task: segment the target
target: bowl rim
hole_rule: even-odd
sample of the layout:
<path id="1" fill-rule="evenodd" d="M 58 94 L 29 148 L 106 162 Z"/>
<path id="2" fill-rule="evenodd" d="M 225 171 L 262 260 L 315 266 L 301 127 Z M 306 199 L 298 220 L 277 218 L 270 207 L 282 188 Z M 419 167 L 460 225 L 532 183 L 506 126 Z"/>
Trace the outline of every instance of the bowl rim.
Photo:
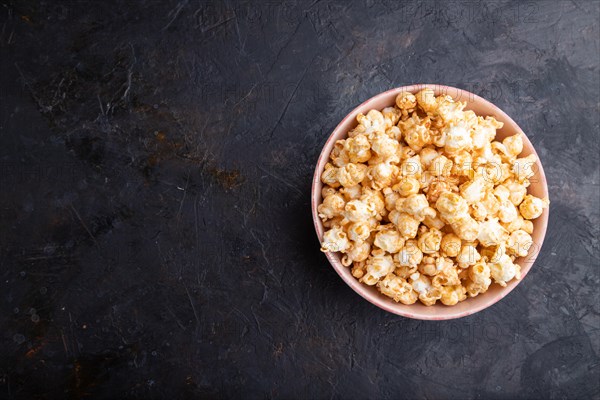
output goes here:
<path id="1" fill-rule="evenodd" d="M 324 159 L 328 160 L 330 153 L 325 151 L 333 140 L 339 140 L 334 138 L 339 129 L 346 123 L 349 118 L 354 118 L 358 111 L 368 104 L 392 93 L 409 92 L 413 94 L 425 88 L 432 88 L 437 94 L 441 91 L 445 92 L 454 91 L 461 97 L 466 94 L 474 102 L 483 103 L 491 107 L 502 122 L 508 121 L 518 128 L 518 132 L 522 134 L 530 145 L 532 153 L 536 155 L 539 176 L 542 186 L 544 198 L 548 198 L 548 189 L 546 176 L 541 161 L 534 146 L 518 124 L 507 114 L 497 106 L 489 101 L 475 94 L 460 88 L 439 84 L 414 84 L 406 86 L 397 87 L 380 93 L 367 99 L 351 110 L 337 125 L 331 132 L 321 151 L 315 167 L 311 189 L 311 206 L 313 221 L 319 243 L 324 233 L 324 228 L 318 214 L 317 208 L 319 201 L 320 193 L 316 193 L 317 186 L 320 182 L 321 171 L 325 164 Z M 373 298 L 368 295 L 368 288 L 351 275 L 341 273 L 348 268 L 343 266 L 339 260 L 335 258 L 334 253 L 326 252 L 325 254 L 329 262 L 341 279 L 358 294 L 370 303 L 390 313 L 413 319 L 424 320 L 450 320 L 464 317 L 474 314 L 492 306 L 505 297 L 521 283 L 533 266 L 541 251 L 546 235 L 549 216 L 549 209 L 548 207 L 540 217 L 542 223 L 535 229 L 541 229 L 538 252 L 532 259 L 528 268 L 514 286 L 504 288 L 495 296 L 465 311 L 452 312 L 450 307 L 436 304 L 430 307 L 447 307 L 450 311 L 440 315 L 424 314 L 417 311 L 405 311 L 394 308 L 391 299 Z"/>

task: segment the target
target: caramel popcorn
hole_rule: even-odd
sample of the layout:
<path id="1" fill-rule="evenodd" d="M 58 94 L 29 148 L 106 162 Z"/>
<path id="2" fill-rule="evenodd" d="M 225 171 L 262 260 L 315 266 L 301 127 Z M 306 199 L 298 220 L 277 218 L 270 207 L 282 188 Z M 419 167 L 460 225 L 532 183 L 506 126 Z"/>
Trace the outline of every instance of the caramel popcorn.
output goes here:
<path id="1" fill-rule="evenodd" d="M 433 90 L 426 88 L 415 94 L 405 92 L 398 95 L 394 106 L 357 115 L 358 125 L 349 132 L 347 139 L 337 141 L 321 176 L 323 201 L 316 209 L 326 229 L 321 246 L 323 252 L 341 252 L 343 265 L 351 268 L 352 275 L 362 283 L 375 287 L 383 294 L 400 303 L 434 305 L 438 300 L 447 307 L 486 292 L 493 283 L 504 286 L 513 279 L 520 279 L 521 273 L 516 258 L 527 256 L 532 245 L 533 219 L 538 218 L 549 205 L 548 199 L 540 199 L 526 192 L 536 169 L 537 156 L 518 157 L 523 149 L 523 137 L 518 133 L 496 142 L 496 131 L 504 125 L 492 117 L 477 116 L 473 111 L 465 110 L 466 102 L 456 102 L 449 96 L 435 96 Z"/>

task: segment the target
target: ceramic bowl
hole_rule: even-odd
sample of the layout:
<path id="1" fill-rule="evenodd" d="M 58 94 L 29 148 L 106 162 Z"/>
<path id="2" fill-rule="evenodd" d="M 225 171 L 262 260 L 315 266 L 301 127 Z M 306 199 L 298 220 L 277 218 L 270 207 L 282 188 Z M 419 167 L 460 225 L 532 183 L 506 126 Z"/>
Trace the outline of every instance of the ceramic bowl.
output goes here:
<path id="1" fill-rule="evenodd" d="M 505 288 L 493 283 L 487 292 L 459 303 L 454 306 L 446 306 L 438 302 L 433 306 L 425 306 L 418 302 L 412 305 L 397 303 L 390 298 L 379 293 L 376 288 L 361 283 L 351 275 L 351 269 L 342 265 L 340 253 L 326 253 L 327 258 L 340 277 L 357 293 L 365 299 L 383 310 L 405 317 L 424 320 L 442 320 L 459 318 L 473 314 L 489 307 L 503 298 L 525 279 L 540 251 L 546 232 L 549 214 L 548 207 L 540 217 L 532 221 L 534 225 L 533 239 L 534 243 L 529 255 L 515 260 L 521 267 L 522 279 L 509 282 Z M 323 148 L 316 166 L 312 186 L 311 204 L 313 219 L 319 241 L 323 240 L 324 228 L 322 222 L 318 216 L 317 207 L 322 201 L 321 191 L 323 186 L 320 178 L 336 140 L 347 138 L 347 132 L 357 125 L 356 117 L 360 112 L 365 114 L 372 109 L 378 110 L 394 105 L 396 96 L 402 91 L 416 93 L 426 87 L 433 89 L 436 96 L 441 94 L 450 95 L 453 99 L 467 102 L 466 108 L 481 116 L 491 116 L 504 123 L 503 128 L 497 131 L 496 139 L 502 139 L 518 132 L 523 133 L 522 129 L 505 113 L 499 108 L 485 99 L 464 90 L 436 84 L 421 84 L 396 88 L 379 94 L 367 100 L 350 112 L 334 129 Z M 541 164 L 538 160 L 536 172 L 527 193 L 542 198 L 548 197 L 547 181 Z M 527 136 L 523 134 L 523 151 L 519 157 L 537 153 Z"/>

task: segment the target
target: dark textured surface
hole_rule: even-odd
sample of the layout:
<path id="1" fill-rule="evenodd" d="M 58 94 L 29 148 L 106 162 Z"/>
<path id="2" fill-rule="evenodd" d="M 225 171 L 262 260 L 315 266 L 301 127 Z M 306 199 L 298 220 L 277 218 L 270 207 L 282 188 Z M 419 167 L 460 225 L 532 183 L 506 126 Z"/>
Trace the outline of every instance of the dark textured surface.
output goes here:
<path id="1" fill-rule="evenodd" d="M 599 209 L 599 1 L 406 3 L 389 0 L 318 1 L 310 2 L 75 2 L 2 2 L 0 12 L 0 398 L 190 398 L 194 397 L 307 398 L 561 399 L 600 398 Z M 441 82 L 474 91 L 495 102 L 518 122 L 536 146 L 548 176 L 552 202 L 548 237 L 536 264 L 523 283 L 502 302 L 474 316 L 447 322 L 422 322 L 389 315 L 364 301 L 342 282 L 319 251 L 311 220 L 309 195 L 313 166 L 330 131 L 356 104 L 384 90 L 408 83 Z"/>

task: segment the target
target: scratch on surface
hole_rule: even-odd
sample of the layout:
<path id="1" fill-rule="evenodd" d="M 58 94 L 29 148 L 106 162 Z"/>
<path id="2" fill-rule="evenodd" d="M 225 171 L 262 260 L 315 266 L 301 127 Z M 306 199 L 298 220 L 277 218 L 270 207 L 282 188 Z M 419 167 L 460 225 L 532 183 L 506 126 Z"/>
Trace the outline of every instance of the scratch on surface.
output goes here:
<path id="1" fill-rule="evenodd" d="M 188 188 L 189 184 L 190 175 L 190 171 L 188 170 L 185 189 L 184 188 L 184 193 L 180 202 L 180 205 L 176 217 L 178 225 L 179 224 L 182 210 L 184 202 L 186 198 Z"/>
<path id="2" fill-rule="evenodd" d="M 308 8 L 307 10 L 310 10 L 311 9 L 321 1 L 322 0 L 315 0 Z"/>
<path id="3" fill-rule="evenodd" d="M 128 98 L 131 87 L 132 79 L 133 66 L 137 63 L 137 59 L 133 45 L 129 43 L 132 53 L 133 60 L 128 70 L 126 89 L 124 92 L 123 96 L 121 98 L 122 102 Z"/>
<path id="4" fill-rule="evenodd" d="M 69 356 L 69 353 L 67 345 L 66 339 L 61 329 L 61 336 L 65 352 L 66 357 L 68 360 Z"/>
<path id="5" fill-rule="evenodd" d="M 245 321 L 245 323 L 249 323 L 250 322 L 247 316 L 241 311 L 236 307 L 234 305 L 231 309 L 231 310 L 227 315 L 228 317 L 231 313 L 235 313 Z"/>
<path id="6" fill-rule="evenodd" d="M 304 79 L 309 68 L 312 64 L 316 56 L 314 56 L 305 68 L 299 80 L 295 86 L 293 91 L 290 96 L 279 118 L 271 131 L 269 135 L 269 140 L 272 139 L 274 133 L 279 124 L 285 115 L 289 106 L 295 95 L 300 85 Z"/>
<path id="7" fill-rule="evenodd" d="M 242 227 L 245 229 L 247 229 L 247 213 L 243 211 L 236 205 L 235 204 L 233 209 L 241 215 L 243 223 L 242 222 Z"/>
<path id="8" fill-rule="evenodd" d="M 100 106 L 101 112 L 102 115 L 105 116 L 107 115 L 104 109 L 102 101 L 99 94 L 97 96 L 98 101 Z"/>
<path id="9" fill-rule="evenodd" d="M 232 20 L 236 19 L 236 16 L 234 16 L 228 18 L 202 29 L 201 30 L 202 33 L 210 32 L 210 31 L 215 29 L 223 25 Z"/>
<path id="10" fill-rule="evenodd" d="M 257 86 L 256 82 L 251 88 L 248 93 L 244 96 L 237 102 L 231 107 L 234 109 L 248 97 L 256 87 Z"/>
<path id="11" fill-rule="evenodd" d="M 269 74 L 272 70 L 279 59 L 284 49 L 288 47 L 289 44 L 298 31 L 300 26 L 302 25 L 303 21 L 300 21 L 296 26 L 295 30 L 294 31 L 289 37 L 282 47 L 280 49 L 276 55 L 275 59 L 271 65 L 270 66 L 266 73 L 266 75 L 270 75 Z"/>
<path id="12" fill-rule="evenodd" d="M 255 312 L 253 308 L 251 306 L 251 313 L 255 322 L 257 329 L 257 330 L 261 335 L 263 334 L 262 331 L 261 327 Z"/>
<path id="13" fill-rule="evenodd" d="M 200 256 L 200 238 L 199 231 L 198 210 L 198 198 L 197 194 L 194 198 L 194 213 L 195 229 L 196 249 L 198 253 L 197 256 L 197 262 L 199 264 Z M 199 267 L 197 263 L 197 269 Z"/>
<path id="14" fill-rule="evenodd" d="M 99 245 L 97 241 L 94 236 L 81 217 L 77 211 L 73 206 L 72 204 L 69 204 L 69 206 L 73 212 L 74 212 L 77 218 L 80 222 L 95 244 L 97 248 Z"/>
<path id="15" fill-rule="evenodd" d="M 570 0 L 570 1 L 575 7 L 577 9 L 580 11 L 584 11 L 585 12 L 577 2 L 573 0 Z M 562 17 L 562 12 L 561 15 Z"/>
<path id="16" fill-rule="evenodd" d="M 250 229 L 250 232 L 252 236 L 259 244 L 261 248 L 262 256 L 266 263 L 270 266 L 270 263 L 266 255 L 266 250 L 264 244 L 258 237 L 253 229 Z"/>
<path id="17" fill-rule="evenodd" d="M 257 166 L 260 170 L 272 177 L 283 183 L 287 186 L 293 189 L 297 192 L 302 195 L 303 193 L 298 187 L 289 182 L 283 178 L 282 178 L 267 170 L 260 166 Z"/>
<path id="18" fill-rule="evenodd" d="M 75 343 L 76 344 L 72 347 L 75 349 L 77 349 L 77 352 L 80 353 L 79 348 L 79 343 L 75 334 L 74 329 L 74 325 L 72 317 L 72 315 L 69 311 L 69 316 L 71 335 Z M 75 351 L 72 352 L 75 353 Z"/>
<path id="19" fill-rule="evenodd" d="M 14 63 L 14 64 L 24 82 L 24 83 L 29 90 L 30 93 L 32 97 L 33 97 L 42 113 L 45 113 L 51 111 L 51 107 L 45 106 L 37 94 L 34 90 L 29 81 L 24 75 L 22 71 L 17 62 Z"/>
<path id="20" fill-rule="evenodd" d="M 247 39 L 247 36 L 246 38 L 242 43 L 241 38 L 241 37 L 239 29 L 239 23 L 234 11 L 235 23 L 235 25 L 238 42 L 238 49 L 242 55 L 245 55 L 245 47 Z"/>
<path id="21" fill-rule="evenodd" d="M 185 282 L 182 278 L 182 282 L 184 287 L 194 314 L 197 324 L 198 325 L 200 325 L 200 320 L 195 306 L 192 298 L 186 284 L 185 283 Z"/>
<path id="22" fill-rule="evenodd" d="M 178 325 L 182 330 L 185 330 L 185 328 L 184 326 L 179 319 L 168 305 L 166 305 L 166 307 L 169 312 L 173 317 Z"/>
<path id="23" fill-rule="evenodd" d="M 265 336 L 271 340 L 273 339 L 271 335 L 262 331 L 261 325 L 254 309 L 251 305 L 250 310 L 256 325 L 257 329 L 257 330 L 261 335 Z"/>
<path id="24" fill-rule="evenodd" d="M 180 3 L 172 10 L 168 13 L 168 16 L 172 16 L 171 20 L 167 23 L 167 25 L 162 28 L 162 31 L 168 29 L 171 25 L 177 18 L 181 11 L 187 4 L 189 0 L 184 0 L 184 1 Z"/>

